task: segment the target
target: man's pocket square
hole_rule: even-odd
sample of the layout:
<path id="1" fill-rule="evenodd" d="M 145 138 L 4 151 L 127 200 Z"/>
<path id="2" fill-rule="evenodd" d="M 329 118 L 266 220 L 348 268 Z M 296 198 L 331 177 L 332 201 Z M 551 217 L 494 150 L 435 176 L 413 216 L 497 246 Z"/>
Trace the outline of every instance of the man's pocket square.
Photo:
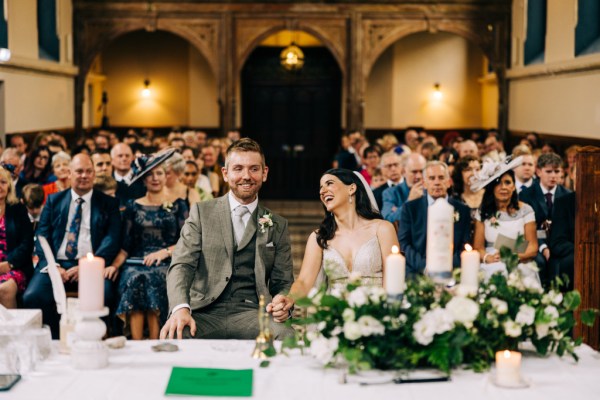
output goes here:
<path id="1" fill-rule="evenodd" d="M 270 242 L 266 244 L 266 247 L 274 247 L 274 243 L 272 242 Z"/>

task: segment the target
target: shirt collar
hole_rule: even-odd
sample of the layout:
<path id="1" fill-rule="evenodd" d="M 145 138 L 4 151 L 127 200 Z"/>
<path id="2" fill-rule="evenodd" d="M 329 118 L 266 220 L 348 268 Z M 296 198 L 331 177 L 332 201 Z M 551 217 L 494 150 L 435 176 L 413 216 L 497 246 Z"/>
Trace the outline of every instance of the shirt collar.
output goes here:
<path id="1" fill-rule="evenodd" d="M 82 196 L 79 196 L 72 188 L 71 190 L 71 194 L 72 200 L 70 201 L 74 201 L 79 198 L 83 198 L 84 202 L 88 204 L 91 204 L 91 200 L 93 192 L 93 190 L 91 190 Z"/>
<path id="2" fill-rule="evenodd" d="M 387 182 L 388 186 L 390 187 L 399 185 L 403 183 L 404 182 L 404 178 L 402 176 L 401 178 L 398 182 L 394 183 L 393 181 L 389 180 Z"/>
<path id="3" fill-rule="evenodd" d="M 540 187 L 544 196 L 547 193 L 551 193 L 553 197 L 555 196 L 558 185 L 557 185 L 551 190 L 547 190 L 540 182 Z"/>
<path id="4" fill-rule="evenodd" d="M 435 201 L 427 192 L 427 196 L 428 206 L 431 206 Z M 448 196 L 446 195 L 447 196 L 443 197 L 447 202 L 448 200 Z"/>
<path id="5" fill-rule="evenodd" d="M 232 213 L 234 209 L 241 205 L 242 205 L 233 195 L 231 191 L 228 192 L 228 197 L 230 206 L 230 210 Z M 251 215 L 257 207 L 258 203 L 258 195 L 257 197 L 254 201 L 250 203 L 245 205 L 248 209 Z"/>

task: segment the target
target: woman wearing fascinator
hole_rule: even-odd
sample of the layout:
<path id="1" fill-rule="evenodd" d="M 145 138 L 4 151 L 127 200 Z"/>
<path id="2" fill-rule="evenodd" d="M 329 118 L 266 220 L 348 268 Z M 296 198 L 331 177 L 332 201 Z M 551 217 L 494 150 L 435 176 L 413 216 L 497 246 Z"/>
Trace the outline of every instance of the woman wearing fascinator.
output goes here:
<path id="1" fill-rule="evenodd" d="M 391 251 L 393 245 L 399 246 L 396 232 L 392 224 L 382 219 L 372 192 L 365 180 L 359 173 L 344 169 L 330 169 L 321 177 L 319 195 L 325 211 L 325 217 L 319 228 L 309 236 L 300 273 L 290 291 L 290 297 L 295 298 L 305 296 L 316 283 L 320 284 L 325 279 L 330 289 L 336 285 L 345 284 L 354 277 L 359 277 L 363 284 L 381 286 L 383 281 L 383 261 Z"/>
<path id="2" fill-rule="evenodd" d="M 494 247 L 501 247 L 501 243 L 512 244 L 520 235 L 524 236 L 526 245 L 513 249 L 518 253 L 519 267 L 524 276 L 532 277 L 538 286 L 540 281 L 534 259 L 538 250 L 536 231 L 535 214 L 531 206 L 518 200 L 513 169 L 521 164 L 522 156 L 502 162 L 486 162 L 481 169 L 471 179 L 471 191 L 475 192 L 485 187 L 485 190 L 481 205 L 475 216 L 474 248 L 479 251 L 481 259 L 481 268 L 485 273 L 487 279 L 496 272 L 507 273 L 506 266 L 500 259 L 499 250 Z"/>

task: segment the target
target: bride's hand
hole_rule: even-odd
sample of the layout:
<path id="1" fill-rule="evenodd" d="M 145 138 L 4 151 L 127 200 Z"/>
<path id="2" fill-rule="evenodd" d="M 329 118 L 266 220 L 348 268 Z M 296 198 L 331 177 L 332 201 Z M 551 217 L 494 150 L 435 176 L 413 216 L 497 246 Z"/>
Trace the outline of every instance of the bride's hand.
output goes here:
<path id="1" fill-rule="evenodd" d="M 271 313 L 275 322 L 282 322 L 286 321 L 289 317 L 289 310 L 294 306 L 294 301 L 290 298 L 284 295 L 278 294 L 273 298 L 271 303 L 266 306 L 266 312 Z"/>

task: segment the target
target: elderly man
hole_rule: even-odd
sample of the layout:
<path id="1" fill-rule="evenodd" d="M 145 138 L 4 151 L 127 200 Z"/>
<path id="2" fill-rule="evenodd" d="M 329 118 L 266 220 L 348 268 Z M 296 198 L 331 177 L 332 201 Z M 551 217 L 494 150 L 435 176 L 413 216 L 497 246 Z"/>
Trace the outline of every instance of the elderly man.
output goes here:
<path id="1" fill-rule="evenodd" d="M 134 159 L 134 156 L 130 146 L 124 143 L 118 143 L 111 150 L 110 155 L 112 159 L 113 175 L 118 185 L 116 195 L 122 205 L 126 204 L 128 200 L 142 198 L 146 193 L 146 189 L 142 181 L 138 180 L 131 184 L 132 171 L 131 170 L 131 164 Z"/>
<path id="2" fill-rule="evenodd" d="M 173 337 L 252 339 L 256 337 L 259 331 L 257 316 L 260 295 L 269 304 L 274 297 L 274 302 L 288 292 L 293 282 L 293 270 L 287 221 L 264 207 L 258 202 L 258 193 L 262 185 L 267 180 L 268 170 L 260 145 L 251 139 L 245 138 L 235 142 L 228 148 L 223 174 L 230 187 L 228 194 L 216 199 L 198 203 L 193 206 L 174 251 L 167 277 L 167 286 L 171 316 L 161 331 L 161 338 Z M 272 313 L 271 330 L 276 338 L 293 334 L 293 330 L 282 324 L 290 315 L 282 309 L 283 304 L 278 302 L 278 306 L 268 309 Z"/>
<path id="3" fill-rule="evenodd" d="M 19 175 L 23 169 L 22 158 L 17 148 L 10 147 L 5 149 L 1 156 L 0 161 L 9 171 L 13 180 L 13 186 L 15 189 L 15 194 L 19 199 L 22 198 L 22 190 L 26 183 L 24 180 L 19 178 Z"/>
<path id="4" fill-rule="evenodd" d="M 459 201 L 450 199 L 447 193 L 450 183 L 450 178 L 446 164 L 438 161 L 430 161 L 426 166 L 423 173 L 424 177 L 424 185 L 427 195 L 415 200 L 409 201 L 402 207 L 400 219 L 398 235 L 401 248 L 405 255 L 407 272 L 413 275 L 423 273 L 426 265 L 427 231 L 428 208 L 438 199 L 442 198 L 455 208 L 454 237 L 454 246 L 453 263 L 454 267 L 460 266 L 460 254 L 464 247 L 470 240 L 471 217 L 469 208 Z"/>
<path id="5" fill-rule="evenodd" d="M 91 158 L 85 154 L 78 154 L 71 160 L 71 188 L 48 196 L 37 230 L 37 234 L 47 239 L 56 260 L 59 265 L 59 270 L 67 291 L 76 291 L 78 287 L 78 260 L 90 252 L 105 260 L 105 265 L 110 265 L 120 248 L 121 219 L 117 200 L 93 189 L 95 173 Z M 52 290 L 52 285 L 45 268 L 47 261 L 39 248 L 40 261 L 24 294 L 23 301 L 25 308 L 35 308 L 42 309 L 44 322 L 50 326 L 53 338 L 58 338 L 58 316 Z M 111 306 L 113 298 L 113 288 L 111 280 L 105 279 L 104 291 L 105 305 Z"/>
<path id="6" fill-rule="evenodd" d="M 385 191 L 382 196 L 383 200 L 382 216 L 387 220 L 393 223 L 399 221 L 402 206 L 408 201 L 420 198 L 423 194 L 423 177 L 422 173 L 426 163 L 425 157 L 417 153 L 409 155 L 403 170 L 404 174 L 404 181 L 398 185 Z"/>
<path id="7" fill-rule="evenodd" d="M 381 211 L 383 208 L 383 194 L 387 189 L 395 187 L 403 182 L 403 170 L 404 166 L 403 163 L 406 157 L 402 157 L 393 151 L 384 153 L 381 158 L 381 170 L 383 175 L 387 182 L 373 191 L 377 204 Z"/>
<path id="8" fill-rule="evenodd" d="M 459 158 L 462 158 L 469 155 L 474 157 L 478 157 L 479 156 L 479 152 L 477 144 L 473 141 L 471 140 L 467 140 L 460 143 L 458 152 L 459 154 Z"/>

